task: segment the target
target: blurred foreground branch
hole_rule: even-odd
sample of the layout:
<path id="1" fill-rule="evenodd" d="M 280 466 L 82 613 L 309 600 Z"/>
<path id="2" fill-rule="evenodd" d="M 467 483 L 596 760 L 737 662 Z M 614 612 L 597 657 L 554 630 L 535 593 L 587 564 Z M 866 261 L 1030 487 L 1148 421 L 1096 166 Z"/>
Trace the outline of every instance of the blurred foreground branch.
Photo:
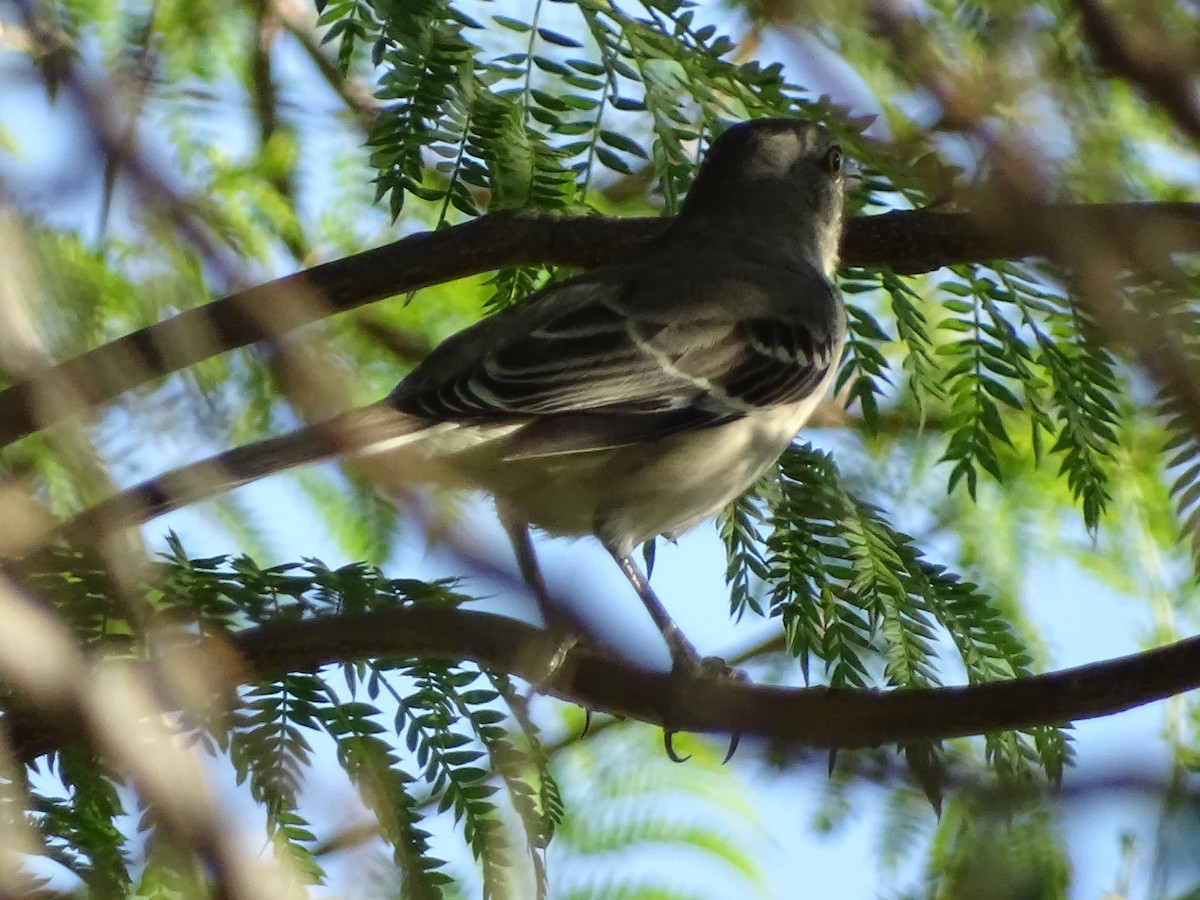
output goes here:
<path id="1" fill-rule="evenodd" d="M 0 719 L 17 757 L 24 757 L 33 741 L 61 731 L 65 725 L 76 731 L 71 737 L 96 751 L 125 776 L 153 809 L 153 823 L 163 828 L 179 845 L 194 849 L 213 877 L 216 896 L 236 900 L 266 897 L 283 899 L 303 897 L 302 879 L 281 860 L 250 852 L 233 836 L 227 825 L 231 814 L 209 785 L 198 748 L 178 742 L 170 725 L 170 708 L 162 703 L 162 681 L 154 679 L 152 670 L 128 660 L 103 660 L 81 652 L 63 622 L 39 601 L 5 578 L 0 578 L 0 682 L 6 694 L 20 699 L 23 709 L 37 710 L 36 732 L 28 732 L 23 713 L 8 711 Z M 201 686 L 192 671 L 193 691 Z"/>
<path id="2" fill-rule="evenodd" d="M 1095 0 L 1074 0 L 1083 33 L 1100 62 L 1111 71 L 1137 87 L 1147 99 L 1168 115 L 1177 127 L 1194 141 L 1200 141 L 1200 99 L 1195 86 L 1195 47 L 1192 41 L 1180 41 L 1178 46 L 1173 46 L 1172 36 L 1147 17 L 1139 17 L 1138 28 L 1123 28 L 1105 6 Z"/>

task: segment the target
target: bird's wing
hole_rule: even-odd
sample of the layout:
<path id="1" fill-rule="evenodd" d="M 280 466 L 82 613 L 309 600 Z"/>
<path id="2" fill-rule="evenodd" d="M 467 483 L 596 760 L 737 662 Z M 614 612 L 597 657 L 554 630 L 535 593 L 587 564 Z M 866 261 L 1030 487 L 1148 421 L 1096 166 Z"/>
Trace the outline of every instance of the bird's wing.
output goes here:
<path id="1" fill-rule="evenodd" d="M 686 304 L 668 304 L 627 283 L 620 292 L 584 280 L 564 283 L 556 293 L 529 301 L 531 310 L 487 319 L 449 340 L 399 385 L 388 401 L 395 409 L 435 420 L 515 420 L 526 425 L 512 439 L 514 456 L 602 449 L 723 423 L 763 408 L 799 401 L 813 391 L 840 355 L 840 301 L 828 281 L 815 275 L 791 283 L 742 277 L 692 281 L 673 288 L 685 294 Z M 810 292 L 801 303 L 778 301 L 771 293 L 789 289 Z"/>

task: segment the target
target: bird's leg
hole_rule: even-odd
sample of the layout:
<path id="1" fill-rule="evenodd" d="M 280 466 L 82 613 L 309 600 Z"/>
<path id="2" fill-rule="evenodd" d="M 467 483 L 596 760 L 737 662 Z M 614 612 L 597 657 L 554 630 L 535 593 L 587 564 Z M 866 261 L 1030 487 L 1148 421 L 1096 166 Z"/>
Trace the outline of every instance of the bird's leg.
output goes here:
<path id="1" fill-rule="evenodd" d="M 635 590 L 667 644 L 671 654 L 674 669 L 694 671 L 703 667 L 703 661 L 692 644 L 687 639 L 668 613 L 654 592 L 645 576 L 628 554 L 613 547 L 606 547 Z"/>
<path id="2" fill-rule="evenodd" d="M 588 632 L 582 622 L 570 611 L 552 597 L 546 584 L 535 554 L 528 526 L 522 522 L 510 519 L 502 514 L 501 520 L 513 546 L 520 574 L 534 596 L 546 627 L 558 631 L 562 637 L 557 649 L 547 664 L 542 681 L 549 681 L 557 672 L 569 653 Z M 589 724 L 591 711 L 586 710 Z M 540 685 L 534 684 L 535 691 Z"/>
<path id="3" fill-rule="evenodd" d="M 648 580 L 628 554 L 606 545 L 608 551 L 631 583 L 669 647 L 672 659 L 673 671 L 700 675 L 708 677 L 733 677 L 744 681 L 744 676 L 731 670 L 724 660 L 716 657 L 700 657 L 696 650 L 667 612 L 649 584 Z M 669 758 L 675 762 L 685 762 L 689 757 L 679 757 L 673 745 L 674 730 L 664 723 L 664 745 Z M 733 734 L 724 761 L 728 762 L 737 750 L 741 735 Z"/>
<path id="4" fill-rule="evenodd" d="M 568 609 L 552 597 L 546 584 L 535 554 L 528 526 L 524 523 L 512 520 L 502 515 L 501 520 L 513 546 L 520 574 L 532 593 L 546 625 L 576 635 L 586 635 L 587 631 L 582 622 Z"/>

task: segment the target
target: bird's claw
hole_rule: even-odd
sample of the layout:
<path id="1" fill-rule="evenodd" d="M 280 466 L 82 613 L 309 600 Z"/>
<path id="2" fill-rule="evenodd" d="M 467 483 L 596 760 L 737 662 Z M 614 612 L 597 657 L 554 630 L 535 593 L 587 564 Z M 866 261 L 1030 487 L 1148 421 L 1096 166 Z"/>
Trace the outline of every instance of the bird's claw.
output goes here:
<path id="1" fill-rule="evenodd" d="M 730 739 L 727 751 L 722 761 L 722 765 L 727 764 L 734 756 L 739 746 L 740 742 L 742 736 L 740 732 L 735 732 L 730 735 Z M 749 676 L 742 670 L 731 668 L 722 660 L 720 660 L 724 668 L 724 675 L 728 678 L 743 683 L 749 683 Z"/>
<path id="2" fill-rule="evenodd" d="M 672 672 L 710 681 L 730 679 L 745 683 L 749 681 L 748 676 L 742 671 L 732 668 L 724 659 L 714 656 L 700 657 L 694 654 L 675 657 Z M 673 737 L 678 731 L 664 727 L 664 746 L 668 756 L 674 763 L 686 762 L 691 755 L 680 757 L 674 748 Z M 735 733 L 730 736 L 729 745 L 721 764 L 725 765 L 733 758 L 740 744 L 741 734 Z"/>
<path id="3" fill-rule="evenodd" d="M 664 748 L 667 755 L 670 760 L 675 763 L 684 763 L 691 759 L 691 755 L 680 756 L 674 748 L 673 739 L 677 731 L 670 729 L 663 729 Z"/>
<path id="4" fill-rule="evenodd" d="M 727 751 L 721 762 L 722 766 L 728 763 L 734 756 L 739 746 L 741 738 L 741 734 L 736 732 L 731 735 Z"/>

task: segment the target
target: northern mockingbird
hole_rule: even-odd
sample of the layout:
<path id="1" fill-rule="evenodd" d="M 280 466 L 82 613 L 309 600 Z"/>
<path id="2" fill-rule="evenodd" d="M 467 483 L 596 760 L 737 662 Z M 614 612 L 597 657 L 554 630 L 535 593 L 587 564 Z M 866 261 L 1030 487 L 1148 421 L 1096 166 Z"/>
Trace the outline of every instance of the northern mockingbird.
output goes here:
<path id="1" fill-rule="evenodd" d="M 92 522 L 128 525 L 284 469 L 346 455 L 370 460 L 372 473 L 393 463 L 401 478 L 443 482 L 490 492 L 514 542 L 520 567 L 548 617 L 559 615 L 541 579 L 529 537 L 529 525 L 555 535 L 595 535 L 625 573 L 669 645 L 675 666 L 695 666 L 698 655 L 668 616 L 630 555 L 636 546 L 659 535 L 676 536 L 703 522 L 750 487 L 789 445 L 833 380 L 845 343 L 845 312 L 833 281 L 843 214 L 843 152 L 827 128 L 783 119 L 761 119 L 731 126 L 714 141 L 677 218 L 637 259 L 567 279 L 454 335 L 441 344 L 381 402 L 275 438 L 240 447 L 124 492 L 95 510 Z"/>

